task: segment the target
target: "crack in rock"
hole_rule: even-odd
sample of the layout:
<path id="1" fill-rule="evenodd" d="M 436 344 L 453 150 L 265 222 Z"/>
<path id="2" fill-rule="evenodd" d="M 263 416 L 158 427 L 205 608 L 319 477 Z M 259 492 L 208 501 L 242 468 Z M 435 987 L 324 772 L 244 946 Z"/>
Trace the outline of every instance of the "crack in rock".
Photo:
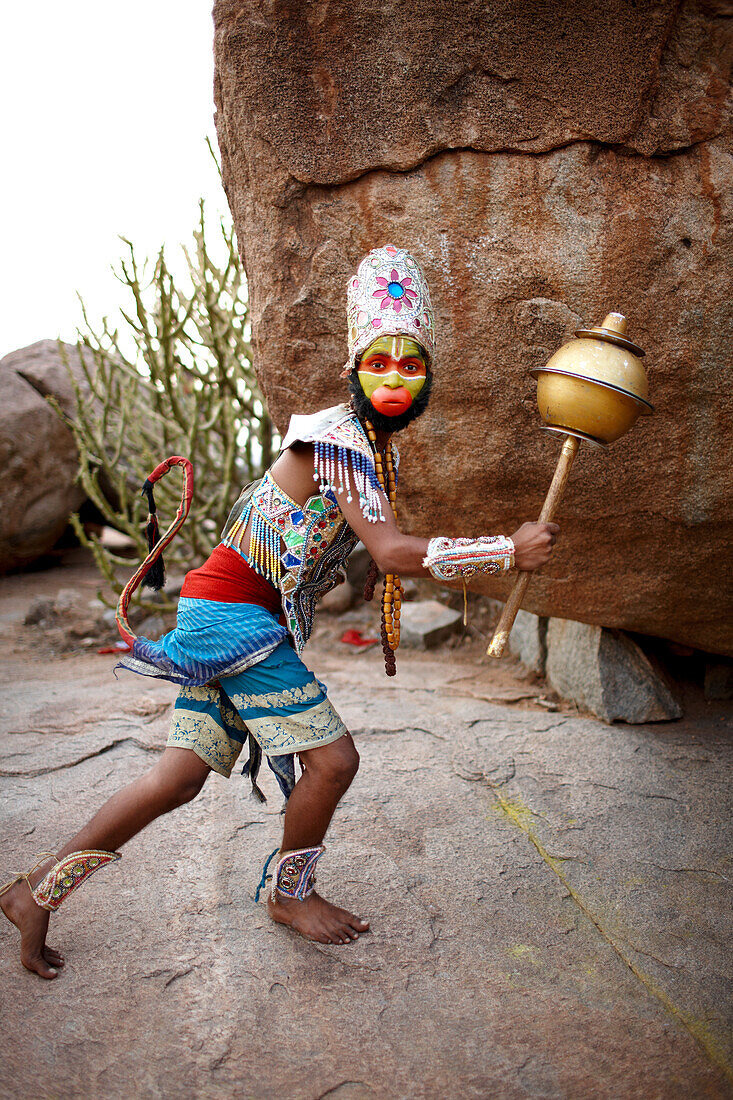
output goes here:
<path id="1" fill-rule="evenodd" d="M 577 147 L 586 147 L 591 155 L 597 156 L 605 150 L 627 158 L 637 158 L 641 160 L 664 160 L 686 155 L 718 138 L 723 133 L 722 129 L 678 148 L 648 154 L 622 142 L 614 143 L 584 137 L 570 138 L 550 144 L 545 148 L 533 150 L 505 144 L 481 147 L 468 144 L 447 146 L 437 144 L 412 160 L 399 163 L 391 159 L 373 163 L 363 169 L 344 174 L 341 179 L 314 178 L 300 174 L 283 161 L 272 141 L 262 134 L 257 134 L 260 141 L 270 149 L 274 158 L 292 180 L 306 193 L 312 189 L 322 189 L 335 190 L 347 187 L 378 173 L 387 172 L 396 175 L 406 175 L 424 168 L 442 157 L 453 157 L 464 153 L 480 155 L 488 158 L 500 156 L 521 156 L 534 159 L 549 158 L 558 152 Z"/>
<path id="2" fill-rule="evenodd" d="M 170 968 L 162 968 L 151 971 L 142 975 L 142 979 L 148 979 L 162 977 L 170 975 L 164 983 L 163 988 L 167 988 L 179 979 L 188 975 L 198 969 L 196 966 L 192 965 L 184 969 L 176 970 L 172 972 Z"/>
<path id="3" fill-rule="evenodd" d="M 368 1093 L 362 1094 L 366 1097 L 374 1092 L 368 1084 L 360 1080 L 346 1079 L 320 1093 L 313 1097 L 313 1100 L 328 1100 L 329 1097 L 332 1100 L 338 1100 L 339 1096 L 344 1094 L 340 1091 L 351 1086 L 368 1090 Z"/>
<path id="4" fill-rule="evenodd" d="M 694 873 L 697 874 L 706 874 L 720 878 L 728 884 L 731 880 L 720 872 L 710 869 L 702 867 L 666 867 L 650 861 L 650 865 L 664 872 L 678 874 Z"/>
<path id="5" fill-rule="evenodd" d="M 56 765 L 27 770 L 12 770 L 0 769 L 0 777 L 27 778 L 34 778 L 74 767 L 90 759 L 103 755 L 124 744 L 132 744 L 146 752 L 161 753 L 165 750 L 163 746 L 147 744 L 133 737 L 116 739 L 98 749 L 83 755 L 71 761 Z"/>
<path id="6" fill-rule="evenodd" d="M 431 730 L 415 726 L 393 727 L 352 727 L 352 733 L 360 737 L 369 736 L 379 736 L 400 734 L 422 733 L 444 742 L 447 738 Z"/>

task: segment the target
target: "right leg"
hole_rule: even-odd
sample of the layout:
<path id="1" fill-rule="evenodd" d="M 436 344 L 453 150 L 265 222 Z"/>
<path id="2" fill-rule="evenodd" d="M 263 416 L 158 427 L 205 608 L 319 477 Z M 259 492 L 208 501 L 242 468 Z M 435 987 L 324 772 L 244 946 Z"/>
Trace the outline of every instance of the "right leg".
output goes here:
<path id="1" fill-rule="evenodd" d="M 310 849 L 321 844 L 339 801 L 348 789 L 358 770 L 359 756 L 350 734 L 346 733 L 335 741 L 301 753 L 300 758 L 304 769 L 287 802 L 281 852 Z M 268 912 L 273 920 L 288 925 L 306 938 L 326 943 L 347 944 L 368 930 L 369 922 L 325 900 L 314 890 L 304 901 L 286 897 L 274 889 L 268 899 Z"/>
<path id="2" fill-rule="evenodd" d="M 86 850 L 115 851 L 156 818 L 192 800 L 200 791 L 211 769 L 205 762 L 190 749 L 167 747 L 154 767 L 110 798 L 88 823 L 57 852 L 59 859 L 71 853 Z M 64 965 L 63 956 L 45 944 L 50 914 L 33 900 L 28 881 L 20 881 L 0 897 L 0 908 L 21 933 L 21 961 L 26 968 L 49 980 L 57 976 L 57 968 Z M 48 859 L 30 877 L 30 883 L 34 888 L 53 864 L 53 859 Z"/>
<path id="3" fill-rule="evenodd" d="M 290 792 L 285 813 L 283 840 L 273 868 L 273 884 L 267 901 L 270 918 L 287 925 L 305 937 L 325 943 L 347 944 L 369 929 L 368 922 L 320 897 L 313 889 L 312 872 L 326 832 L 337 805 L 356 774 L 360 760 L 355 745 L 321 685 L 287 642 L 283 642 L 267 657 L 242 673 L 219 682 L 229 704 L 220 710 L 228 726 L 238 723 L 257 740 L 262 750 L 270 756 L 298 753 L 304 772 Z M 292 881 L 291 856 L 299 868 L 300 882 Z"/>

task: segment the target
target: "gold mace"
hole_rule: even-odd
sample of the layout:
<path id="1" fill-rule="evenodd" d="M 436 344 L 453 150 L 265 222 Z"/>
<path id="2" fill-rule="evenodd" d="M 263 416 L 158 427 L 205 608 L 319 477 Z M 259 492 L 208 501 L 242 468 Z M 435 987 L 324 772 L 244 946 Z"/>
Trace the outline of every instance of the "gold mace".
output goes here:
<path id="1" fill-rule="evenodd" d="M 537 379 L 537 399 L 544 429 L 562 434 L 565 438 L 552 482 L 539 517 L 540 524 L 552 522 L 562 497 L 574 459 L 583 440 L 602 449 L 629 431 L 640 415 L 651 415 L 653 407 L 648 400 L 648 381 L 641 360 L 645 352 L 627 337 L 627 320 L 621 313 L 608 313 L 598 328 L 576 330 L 574 339 L 557 351 L 544 367 L 529 372 Z M 531 578 L 532 572 L 521 572 L 517 579 L 503 610 L 487 652 L 489 656 L 501 658 Z"/>

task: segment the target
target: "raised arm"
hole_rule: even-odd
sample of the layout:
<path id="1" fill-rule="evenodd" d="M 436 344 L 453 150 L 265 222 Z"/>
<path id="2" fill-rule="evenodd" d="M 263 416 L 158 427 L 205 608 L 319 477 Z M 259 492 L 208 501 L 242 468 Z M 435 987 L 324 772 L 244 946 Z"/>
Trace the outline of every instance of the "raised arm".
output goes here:
<path id="1" fill-rule="evenodd" d="M 363 516 L 357 492 L 352 484 L 350 502 L 347 493 L 338 493 L 339 506 L 348 524 L 359 537 L 382 573 L 397 573 L 402 576 L 423 577 L 432 573 L 422 564 L 428 553 L 430 540 L 405 534 L 400 531 L 386 496 L 382 501 L 383 522 L 371 522 Z M 315 488 L 313 477 L 314 464 L 313 445 L 300 443 L 292 446 L 278 458 L 272 469 L 272 476 L 284 491 L 302 506 L 313 493 Z M 556 524 L 524 523 L 511 537 L 514 547 L 514 561 L 517 568 L 523 571 L 531 571 L 545 564 L 550 558 L 559 528 Z"/>

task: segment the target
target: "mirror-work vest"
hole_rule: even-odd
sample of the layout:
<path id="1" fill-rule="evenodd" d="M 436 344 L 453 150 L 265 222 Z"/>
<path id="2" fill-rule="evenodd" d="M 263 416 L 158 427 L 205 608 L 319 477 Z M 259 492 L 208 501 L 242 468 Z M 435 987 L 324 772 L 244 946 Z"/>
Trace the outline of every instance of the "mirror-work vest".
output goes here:
<path id="1" fill-rule="evenodd" d="M 269 471 L 262 479 L 246 487 L 230 514 L 220 542 L 245 556 L 254 570 L 280 590 L 285 621 L 299 654 L 311 634 L 316 602 L 339 582 L 346 560 L 358 541 L 339 508 L 338 497 L 342 492 L 351 501 L 353 491 L 357 492 L 364 516 L 374 523 L 384 519 L 383 508 L 389 507 L 378 483 L 371 445 L 356 415 L 344 404 L 313 415 L 293 417 L 282 446 L 283 451 L 297 441 L 314 444 L 314 479 L 319 489 L 302 507 L 279 488 Z M 395 446 L 391 444 L 395 471 L 400 460 Z M 242 545 L 249 524 L 248 545 Z"/>

